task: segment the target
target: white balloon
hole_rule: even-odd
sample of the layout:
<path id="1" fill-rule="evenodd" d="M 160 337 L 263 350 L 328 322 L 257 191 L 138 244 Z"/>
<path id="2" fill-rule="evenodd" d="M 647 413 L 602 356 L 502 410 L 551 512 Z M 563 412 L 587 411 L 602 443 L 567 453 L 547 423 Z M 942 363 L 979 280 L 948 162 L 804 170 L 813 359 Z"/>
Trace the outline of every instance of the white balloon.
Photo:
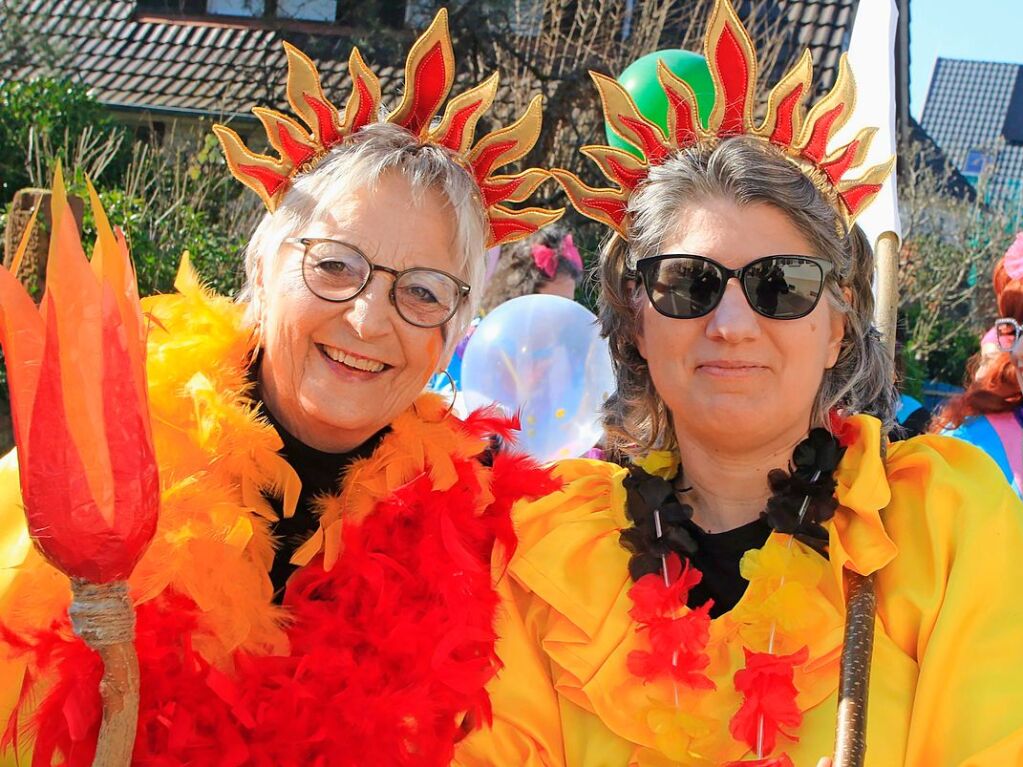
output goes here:
<path id="1" fill-rule="evenodd" d="M 507 414 L 519 413 L 521 423 L 518 446 L 542 462 L 580 456 L 595 446 L 602 434 L 601 407 L 615 385 L 607 342 L 600 337 L 596 317 L 580 304 L 562 297 L 536 294 L 513 299 L 501 305 L 484 317 L 468 342 L 463 358 L 461 380 L 466 405 L 470 410 L 497 403 Z"/>

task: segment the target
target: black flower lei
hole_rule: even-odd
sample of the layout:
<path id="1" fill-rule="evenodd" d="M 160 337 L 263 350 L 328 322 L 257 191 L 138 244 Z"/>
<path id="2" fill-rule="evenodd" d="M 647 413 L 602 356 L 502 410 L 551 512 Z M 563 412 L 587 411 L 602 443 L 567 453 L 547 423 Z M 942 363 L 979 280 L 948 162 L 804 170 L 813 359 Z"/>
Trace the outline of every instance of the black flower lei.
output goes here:
<path id="1" fill-rule="evenodd" d="M 827 558 L 828 533 L 823 524 L 832 518 L 838 505 L 834 495 L 836 483 L 833 475 L 846 449 L 827 429 L 815 428 L 795 448 L 789 470 L 775 469 L 768 474 L 768 483 L 772 493 L 762 514 L 774 531 L 791 535 Z M 620 533 L 620 542 L 632 555 L 629 562 L 630 577 L 635 581 L 647 574 L 660 572 L 663 556 L 674 553 L 686 560 L 696 552 L 697 544 L 683 524 L 693 516 L 693 507 L 679 501 L 671 482 L 633 466 L 624 482 L 627 498 L 626 514 L 633 524 Z"/>

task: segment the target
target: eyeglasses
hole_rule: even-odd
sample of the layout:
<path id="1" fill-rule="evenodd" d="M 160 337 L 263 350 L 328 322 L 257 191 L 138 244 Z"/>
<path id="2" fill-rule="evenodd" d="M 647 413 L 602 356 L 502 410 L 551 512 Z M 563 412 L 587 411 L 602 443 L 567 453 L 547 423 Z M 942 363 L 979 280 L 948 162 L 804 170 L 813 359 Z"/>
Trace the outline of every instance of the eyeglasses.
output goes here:
<path id="1" fill-rule="evenodd" d="M 998 318 L 995 323 L 995 330 L 996 340 L 998 347 L 1001 351 L 1010 352 L 1013 350 L 1023 334 L 1023 329 L 1018 321 L 1013 318 Z"/>
<path id="2" fill-rule="evenodd" d="M 438 327 L 452 318 L 470 291 L 470 286 L 456 277 L 437 269 L 415 267 L 400 271 L 374 264 L 358 249 L 342 241 L 314 238 L 289 238 L 286 243 L 303 245 L 304 250 L 302 271 L 305 284 L 312 293 L 323 300 L 340 303 L 352 300 L 362 292 L 369 283 L 374 272 L 383 272 L 392 276 L 393 280 L 389 295 L 390 301 L 403 320 L 417 327 Z"/>
<path id="3" fill-rule="evenodd" d="M 834 266 L 829 261 L 800 255 L 773 255 L 757 259 L 738 269 L 729 269 L 717 262 L 702 256 L 678 254 L 666 254 L 640 259 L 636 267 L 653 307 L 664 316 L 680 319 L 693 319 L 707 315 L 717 307 L 724 295 L 728 281 L 733 277 L 739 280 L 748 303 L 755 312 L 770 319 L 796 319 L 806 316 L 816 307 L 822 293 L 825 279 Z"/>

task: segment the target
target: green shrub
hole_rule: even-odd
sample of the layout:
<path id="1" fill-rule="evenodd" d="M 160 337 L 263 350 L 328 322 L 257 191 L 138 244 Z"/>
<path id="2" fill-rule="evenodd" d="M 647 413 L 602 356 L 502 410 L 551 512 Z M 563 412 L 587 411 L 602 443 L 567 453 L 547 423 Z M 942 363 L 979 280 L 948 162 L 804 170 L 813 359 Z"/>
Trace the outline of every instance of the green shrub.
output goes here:
<path id="1" fill-rule="evenodd" d="M 88 93 L 88 89 L 80 84 L 49 78 L 40 78 L 28 81 L 0 80 L 0 155 L 0 199 L 8 203 L 16 191 L 32 184 L 29 169 L 31 146 L 49 146 L 67 162 L 68 147 L 87 132 L 100 138 L 115 137 L 119 147 L 107 164 L 106 176 L 117 180 L 127 166 L 131 154 L 124 142 L 126 130 L 111 118 L 107 109 Z"/>

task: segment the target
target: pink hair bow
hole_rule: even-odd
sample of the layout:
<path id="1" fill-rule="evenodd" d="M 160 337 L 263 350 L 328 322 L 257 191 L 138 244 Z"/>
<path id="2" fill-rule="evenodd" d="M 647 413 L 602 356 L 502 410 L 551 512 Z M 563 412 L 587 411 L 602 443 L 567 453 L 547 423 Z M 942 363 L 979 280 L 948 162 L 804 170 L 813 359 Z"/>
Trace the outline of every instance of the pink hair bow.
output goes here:
<path id="1" fill-rule="evenodd" d="M 553 279 L 556 275 L 558 263 L 558 257 L 556 252 L 552 249 L 542 244 L 538 243 L 531 246 L 531 254 L 535 264 L 549 279 Z"/>
<path id="2" fill-rule="evenodd" d="M 1019 280 L 1023 279 L 1023 232 L 1017 234 L 1016 238 L 1012 245 L 1008 248 L 1004 257 L 1004 265 L 1006 272 L 1011 279 L 1015 280 Z"/>
<path id="3" fill-rule="evenodd" d="M 550 280 L 556 276 L 559 259 L 558 252 L 538 242 L 531 247 L 531 254 L 535 264 Z M 583 268 L 582 259 L 575 245 L 571 234 L 567 234 L 563 239 L 560 246 L 560 256 L 581 272 Z"/>

